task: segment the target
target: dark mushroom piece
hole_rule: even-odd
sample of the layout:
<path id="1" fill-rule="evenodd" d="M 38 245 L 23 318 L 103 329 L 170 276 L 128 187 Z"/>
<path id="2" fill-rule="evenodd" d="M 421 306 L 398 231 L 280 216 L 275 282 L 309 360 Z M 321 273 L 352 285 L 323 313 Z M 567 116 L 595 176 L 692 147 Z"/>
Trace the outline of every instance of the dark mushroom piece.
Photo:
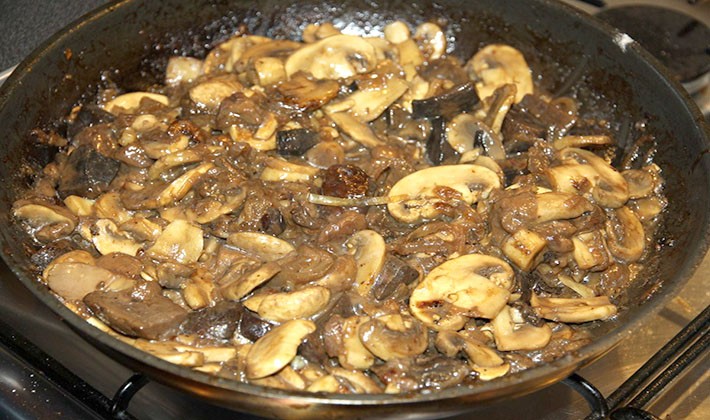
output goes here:
<path id="1" fill-rule="evenodd" d="M 426 155 L 431 164 L 437 166 L 445 162 L 454 163 L 458 160 L 459 155 L 451 146 L 447 140 L 446 125 L 444 118 L 439 117 L 432 119 L 432 130 L 426 144 Z"/>
<path id="2" fill-rule="evenodd" d="M 280 131 L 276 133 L 277 149 L 278 153 L 283 156 L 289 155 L 292 156 L 301 156 L 308 150 L 319 142 L 319 138 L 318 133 L 307 129 L 302 128 L 300 129 L 296 129 Z"/>
<path id="3" fill-rule="evenodd" d="M 472 82 L 469 82 L 456 86 L 441 95 L 425 99 L 412 101 L 412 114 L 414 118 L 432 118 L 441 116 L 449 118 L 471 108 L 480 101 Z"/>

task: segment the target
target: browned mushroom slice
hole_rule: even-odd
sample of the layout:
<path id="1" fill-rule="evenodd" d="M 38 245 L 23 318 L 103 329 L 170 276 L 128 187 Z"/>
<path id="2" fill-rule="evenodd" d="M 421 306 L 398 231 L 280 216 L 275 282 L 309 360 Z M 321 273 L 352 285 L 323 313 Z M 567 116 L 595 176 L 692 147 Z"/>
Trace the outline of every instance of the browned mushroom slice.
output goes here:
<path id="1" fill-rule="evenodd" d="M 409 305 L 411 313 L 429 327 L 438 330 L 460 330 L 469 318 L 476 317 L 493 319 L 506 304 L 510 295 L 509 291 L 490 279 L 478 273 L 483 265 L 483 261 L 494 258 L 478 254 L 470 254 L 449 260 L 432 270 L 414 290 L 411 295 Z M 501 260 L 501 266 L 508 266 Z"/>
<path id="2" fill-rule="evenodd" d="M 183 264 L 187 264 L 196 262 L 201 254 L 204 246 L 204 241 L 202 229 L 184 220 L 175 220 L 166 227 L 156 241 L 153 246 L 146 251 L 150 255 L 156 258 L 165 258 L 172 259 Z"/>
<path id="3" fill-rule="evenodd" d="M 361 324 L 358 329 L 360 339 L 367 349 L 380 359 L 387 361 L 395 359 L 415 356 L 423 353 L 428 348 L 428 330 L 416 318 L 406 315 L 396 314 L 392 315 L 386 315 L 371 319 Z"/>
<path id="4" fill-rule="evenodd" d="M 591 298 L 554 298 L 540 297 L 534 294 L 531 296 L 531 304 L 539 317 L 559 322 L 578 323 L 608 319 L 617 313 L 617 306 L 611 303 L 608 296 L 602 296 Z"/>
<path id="5" fill-rule="evenodd" d="M 640 259 L 643 254 L 645 247 L 645 232 L 639 219 L 633 211 L 625 206 L 613 210 L 609 212 L 609 219 L 606 224 L 606 229 L 609 248 L 614 256 L 628 262 L 634 262 Z"/>
<path id="6" fill-rule="evenodd" d="M 289 80 L 285 81 L 277 86 L 277 91 L 283 95 L 286 103 L 291 104 L 306 110 L 313 110 L 319 108 L 333 99 L 338 95 L 339 85 L 336 81 L 324 79 L 322 80 L 310 78 L 306 73 L 299 72 L 291 76 Z"/>
<path id="7" fill-rule="evenodd" d="M 522 53 L 509 45 L 499 44 L 491 44 L 478 51 L 466 65 L 468 71 L 471 78 L 476 81 L 476 88 L 481 98 L 487 98 L 498 88 L 506 84 L 514 84 L 517 89 L 515 102 L 519 103 L 525 95 L 533 93 L 532 73 Z"/>
<path id="8" fill-rule="evenodd" d="M 442 201 L 432 192 L 436 187 L 446 186 L 460 193 L 462 201 L 471 204 L 487 197 L 493 189 L 500 188 L 501 183 L 496 173 L 487 168 L 476 165 L 444 165 L 436 167 L 431 167 L 414 172 L 399 180 L 390 190 L 388 196 L 394 201 L 387 205 L 389 213 L 398 220 L 407 223 L 414 223 L 421 220 L 431 219 L 437 216 L 439 212 L 436 203 Z"/>

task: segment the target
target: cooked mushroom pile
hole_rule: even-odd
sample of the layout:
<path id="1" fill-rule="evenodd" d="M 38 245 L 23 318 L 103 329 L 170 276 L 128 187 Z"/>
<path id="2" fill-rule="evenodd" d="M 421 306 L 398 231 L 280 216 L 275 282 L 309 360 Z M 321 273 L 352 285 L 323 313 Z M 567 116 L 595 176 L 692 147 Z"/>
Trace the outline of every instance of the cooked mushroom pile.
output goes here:
<path id="1" fill-rule="evenodd" d="M 60 148 L 54 160 L 43 169 L 30 192 L 14 203 L 14 217 L 26 230 L 36 245 L 32 258 L 44 283 L 69 307 L 96 327 L 157 357 L 204 372 L 268 387 L 334 393 L 422 392 L 490 380 L 554 360 L 588 343 L 586 325 L 615 317 L 620 300 L 642 266 L 665 206 L 660 168 L 644 157 L 621 158 L 608 121 L 583 116 L 583 104 L 571 97 L 556 97 L 540 88 L 523 54 L 510 45 L 488 44 L 464 63 L 450 53 L 444 31 L 434 23 L 423 23 L 413 31 L 403 21 L 386 25 L 383 38 L 346 35 L 330 24 L 308 25 L 299 43 L 240 33 L 215 47 L 205 58 L 172 57 L 167 64 L 164 84 L 146 92 L 124 92 L 114 87 L 102 88 L 95 100 L 72 109 L 65 132 L 37 131 L 38 140 Z"/>

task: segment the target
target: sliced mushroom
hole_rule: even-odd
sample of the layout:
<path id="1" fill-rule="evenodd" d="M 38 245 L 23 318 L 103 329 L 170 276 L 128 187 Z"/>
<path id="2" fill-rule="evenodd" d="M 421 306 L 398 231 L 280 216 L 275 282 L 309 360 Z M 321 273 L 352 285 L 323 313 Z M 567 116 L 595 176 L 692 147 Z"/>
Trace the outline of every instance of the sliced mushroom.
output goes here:
<path id="1" fill-rule="evenodd" d="M 492 321 L 493 331 L 497 349 L 501 351 L 532 350 L 540 349 L 546 346 L 549 342 L 552 336 L 552 329 L 546 324 L 542 324 L 539 328 L 526 323 L 522 324 L 518 324 L 514 322 L 510 312 L 514 310 L 508 306 L 501 310 L 498 314 Z"/>
<path id="2" fill-rule="evenodd" d="M 377 118 L 389 107 L 407 91 L 409 86 L 404 80 L 397 78 L 389 78 L 382 84 L 370 89 L 365 89 L 359 90 L 344 99 L 341 102 L 329 104 L 336 109 L 342 109 L 343 105 L 347 105 L 347 109 L 349 113 L 362 122 L 370 122 Z"/>
<path id="3" fill-rule="evenodd" d="M 335 367 L 328 369 L 334 377 L 344 379 L 354 388 L 354 392 L 362 394 L 363 393 L 369 394 L 382 393 L 383 391 L 382 387 L 376 382 L 364 373 L 357 371 L 353 371 Z"/>
<path id="4" fill-rule="evenodd" d="M 634 199 L 649 197 L 653 192 L 656 187 L 656 183 L 653 175 L 647 171 L 631 169 L 622 172 L 621 174 L 627 182 L 629 190 L 629 198 Z"/>
<path id="5" fill-rule="evenodd" d="M 200 83 L 189 90 L 190 99 L 199 107 L 208 110 L 213 111 L 217 110 L 222 101 L 232 95 L 243 90 L 244 88 L 234 75 L 229 74 L 215 77 Z"/>
<path id="6" fill-rule="evenodd" d="M 181 83 L 188 83 L 193 81 L 199 77 L 202 73 L 203 61 L 198 59 L 190 57 L 184 57 L 176 56 L 169 59 L 166 69 L 165 82 L 170 85 L 175 85 Z"/>
<path id="7" fill-rule="evenodd" d="M 465 338 L 464 343 L 464 350 L 468 358 L 472 369 L 479 374 L 479 379 L 486 381 L 491 380 L 504 375 L 508 373 L 510 369 L 510 365 L 504 362 L 504 361 L 497 352 L 479 341 L 469 338 Z"/>
<path id="8" fill-rule="evenodd" d="M 519 103 L 525 95 L 533 93 L 532 73 L 522 53 L 509 45 L 499 44 L 491 44 L 478 51 L 469 61 L 466 65 L 470 77 L 476 81 L 476 87 L 479 97 L 486 98 L 493 94 L 495 90 L 506 84 L 515 84 L 516 90 L 515 103 Z"/>
<path id="9" fill-rule="evenodd" d="M 370 321 L 370 317 L 363 317 L 353 316 L 342 321 L 342 335 L 341 333 L 342 344 L 337 355 L 340 365 L 348 369 L 356 369 L 363 370 L 367 369 L 373 365 L 375 360 L 374 355 L 365 346 L 360 338 L 359 328 L 363 324 Z"/>
<path id="10" fill-rule="evenodd" d="M 417 43 L 427 61 L 432 61 L 442 57 L 446 52 L 447 43 L 445 34 L 439 26 L 433 23 L 428 22 L 419 25 L 416 29 L 413 38 Z"/>
<path id="11" fill-rule="evenodd" d="M 328 304 L 331 295 L 329 290 L 320 286 L 310 286 L 290 292 L 286 292 L 264 295 L 255 311 L 264 319 L 271 321 L 280 322 L 296 319 L 303 319 L 308 318 L 322 311 Z M 246 300 L 245 306 L 250 301 Z"/>
<path id="12" fill-rule="evenodd" d="M 262 378 L 274 374 L 289 364 L 297 354 L 297 350 L 304 338 L 316 330 L 316 326 L 313 322 L 304 320 L 290 320 L 275 328 L 255 342 L 247 354 L 246 363 L 246 374 L 247 378 L 252 379 Z"/>
<path id="13" fill-rule="evenodd" d="M 386 245 L 384 239 L 377 232 L 370 230 L 362 230 L 351 236 L 346 243 L 357 264 L 356 285 L 356 291 L 362 296 L 367 296 L 370 292 L 384 266 L 386 253 Z"/>
<path id="14" fill-rule="evenodd" d="M 546 192 L 535 195 L 536 204 L 535 223 L 543 223 L 555 220 L 560 220 L 573 219 L 593 210 L 594 208 L 592 204 L 582 196 L 572 193 Z"/>
<path id="15" fill-rule="evenodd" d="M 159 178 L 167 171 L 172 168 L 179 166 L 186 165 L 202 161 L 204 158 L 200 153 L 192 149 L 187 149 L 165 155 L 158 159 L 148 170 L 148 178 L 151 180 L 155 180 Z"/>
<path id="16" fill-rule="evenodd" d="M 639 260 L 644 252 L 645 244 L 645 233 L 642 225 L 639 219 L 632 210 L 625 206 L 609 211 L 609 218 L 606 223 L 606 227 L 609 249 L 613 255 L 627 262 L 634 262 Z"/>
<path id="17" fill-rule="evenodd" d="M 371 319 L 361 324 L 358 329 L 360 339 L 365 347 L 373 354 L 383 360 L 388 361 L 400 358 L 412 357 L 423 353 L 428 348 L 428 331 L 417 319 L 408 315 L 392 314 Z"/>
<path id="18" fill-rule="evenodd" d="M 128 236 L 121 232 L 113 221 L 108 219 L 100 219 L 94 223 L 92 232 L 95 232 L 91 239 L 97 250 L 103 255 L 117 252 L 133 256 L 143 247 L 143 243 L 138 243 Z"/>
<path id="19" fill-rule="evenodd" d="M 13 215 L 17 218 L 25 222 L 34 229 L 35 236 L 39 241 L 46 242 L 50 242 L 63 236 L 69 235 L 75 228 L 77 224 L 76 217 L 69 211 L 65 208 L 50 204 L 19 201 L 14 204 Z"/>
<path id="20" fill-rule="evenodd" d="M 194 185 L 214 167 L 214 163 L 204 163 L 197 167 L 189 170 L 173 181 L 159 193 L 155 199 L 144 203 L 145 208 L 150 208 L 165 207 L 185 197 Z"/>
<path id="21" fill-rule="evenodd" d="M 319 171 L 318 168 L 292 163 L 280 158 L 268 158 L 266 161 L 266 165 L 260 174 L 259 178 L 265 181 L 270 181 L 274 182 L 279 181 L 309 183 L 314 180 Z"/>
<path id="22" fill-rule="evenodd" d="M 559 154 L 562 165 L 552 167 L 546 170 L 550 182 L 556 191 L 574 193 L 579 194 L 591 189 L 591 194 L 595 202 L 603 207 L 616 208 L 623 206 L 629 200 L 629 191 L 627 182 L 621 174 L 600 157 L 589 151 L 576 148 L 565 148 Z"/>
<path id="23" fill-rule="evenodd" d="M 131 92 L 119 96 L 109 101 L 104 105 L 104 109 L 112 114 L 116 115 L 125 112 L 131 112 L 138 108 L 143 100 L 146 99 L 154 101 L 166 106 L 169 104 L 169 100 L 167 96 L 159 94 L 146 92 Z"/>
<path id="24" fill-rule="evenodd" d="M 183 220 L 175 220 L 165 228 L 152 247 L 147 250 L 147 255 L 157 258 L 166 258 L 174 260 L 182 264 L 188 264 L 196 262 L 201 255 L 204 244 L 203 233 L 201 228 Z"/>
<path id="25" fill-rule="evenodd" d="M 604 146 L 614 144 L 613 140 L 610 136 L 604 135 L 586 135 L 582 136 L 578 135 L 567 135 L 553 141 L 553 147 L 557 150 L 561 150 L 568 147 L 573 147 L 578 148 L 590 146 Z"/>
<path id="26" fill-rule="evenodd" d="M 527 229 L 523 228 L 508 236 L 501 245 L 501 249 L 507 258 L 523 271 L 531 271 L 535 266 L 538 259 L 541 255 L 547 244 L 545 238 L 538 234 Z"/>
<path id="27" fill-rule="evenodd" d="M 480 274 L 482 267 L 486 267 L 492 257 L 478 254 L 470 254 L 449 260 L 433 269 L 413 291 L 410 298 L 409 307 L 412 314 L 428 326 L 436 330 L 458 330 L 462 328 L 469 318 L 475 317 L 493 319 L 506 304 L 510 295 L 509 291 L 496 282 L 505 284 L 512 281 L 512 276 L 500 273 L 491 274 L 491 279 L 487 278 Z M 500 267 L 510 267 L 501 261 Z"/>
<path id="28" fill-rule="evenodd" d="M 383 141 L 378 138 L 370 126 L 362 122 L 348 112 L 334 112 L 327 115 L 336 124 L 341 131 L 353 140 L 369 148 L 373 148 L 384 144 Z"/>
<path id="29" fill-rule="evenodd" d="M 395 21 L 386 25 L 383 30 L 385 39 L 390 42 L 394 44 L 399 44 L 409 39 L 411 34 L 409 28 L 407 24 L 401 21 Z"/>
<path id="30" fill-rule="evenodd" d="M 423 219 L 432 219 L 439 214 L 436 203 L 442 200 L 433 193 L 437 187 L 447 187 L 457 191 L 461 194 L 461 200 L 469 204 L 477 202 L 481 199 L 487 198 L 491 191 L 501 187 L 500 179 L 496 173 L 482 166 L 465 164 L 467 165 L 446 165 L 422 169 L 406 176 L 397 182 L 390 190 L 388 195 L 393 201 L 388 204 L 388 211 L 397 220 L 407 223 L 414 223 Z"/>
<path id="31" fill-rule="evenodd" d="M 540 297 L 534 294 L 531 296 L 531 304 L 538 316 L 553 321 L 569 323 L 580 323 L 608 319 L 617 313 L 617 306 L 611 303 L 608 296 L 602 296 L 590 298 L 554 298 Z"/>
<path id="32" fill-rule="evenodd" d="M 571 238 L 574 246 L 573 257 L 579 268 L 583 270 L 599 271 L 605 269 L 610 264 L 610 258 L 603 235 L 600 231 L 592 231 L 578 234 Z"/>
<path id="33" fill-rule="evenodd" d="M 497 160 L 505 159 L 506 155 L 500 135 L 491 130 L 486 124 L 480 121 L 471 114 L 459 114 L 448 123 L 446 127 L 446 137 L 448 142 L 458 153 L 463 154 L 472 150 L 476 147 L 482 146 L 490 157 Z"/>
<path id="34" fill-rule="evenodd" d="M 281 271 L 281 267 L 276 262 L 268 262 L 254 270 L 220 285 L 220 289 L 223 296 L 226 299 L 237 301 L 248 295 L 256 288 L 272 278 Z M 256 305 L 257 301 L 251 302 Z"/>
<path id="35" fill-rule="evenodd" d="M 325 38 L 332 36 L 341 34 L 340 30 L 337 29 L 333 24 L 329 22 L 317 24 L 308 24 L 304 29 L 302 35 L 304 42 L 308 43 L 312 43 Z"/>
<path id="36" fill-rule="evenodd" d="M 290 77 L 299 71 L 307 72 L 317 79 L 337 79 L 350 77 L 373 70 L 377 63 L 377 51 L 373 46 L 361 37 L 348 35 L 334 35 L 304 46 L 289 56 L 285 64 L 286 74 Z"/>
<path id="37" fill-rule="evenodd" d="M 132 280 L 103 268 L 82 262 L 75 262 L 67 261 L 65 262 L 54 262 L 49 265 L 43 273 L 43 279 L 51 290 L 58 295 L 67 300 L 81 300 L 88 294 L 97 290 L 101 287 L 110 285 L 111 283 L 120 281 L 123 284 L 130 284 Z"/>
<path id="38" fill-rule="evenodd" d="M 74 195 L 70 195 L 64 199 L 64 203 L 67 208 L 76 216 L 91 216 L 93 213 L 93 208 L 95 201 L 90 199 Z"/>
<path id="39" fill-rule="evenodd" d="M 306 73 L 298 72 L 290 77 L 290 79 L 279 84 L 276 89 L 283 95 L 286 103 L 295 105 L 306 110 L 316 109 L 327 103 L 338 95 L 339 85 L 335 80 L 320 80 L 309 77 Z"/>
<path id="40" fill-rule="evenodd" d="M 255 257 L 263 261 L 274 261 L 279 259 L 296 250 L 291 244 L 286 241 L 271 235 L 254 232 L 238 232 L 230 235 L 227 240 L 227 243 L 243 251 L 250 256 Z"/>

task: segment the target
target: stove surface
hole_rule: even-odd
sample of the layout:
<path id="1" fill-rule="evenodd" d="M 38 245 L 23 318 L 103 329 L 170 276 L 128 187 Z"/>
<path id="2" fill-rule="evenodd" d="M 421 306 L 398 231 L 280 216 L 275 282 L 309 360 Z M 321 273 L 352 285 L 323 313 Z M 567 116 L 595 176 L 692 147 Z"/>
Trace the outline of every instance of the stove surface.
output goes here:
<path id="1" fill-rule="evenodd" d="M 112 360 L 84 341 L 17 281 L 4 263 L 0 262 L 0 317 L 47 353 L 99 391 L 110 397 L 133 372 Z M 703 309 L 710 301 L 710 255 L 708 255 L 680 294 L 633 336 L 633 340 L 626 340 L 602 358 L 579 372 L 607 396 Z M 22 2 L 0 0 L 0 9 L 4 12 L 0 18 L 0 28 L 22 28 L 21 22 L 35 22 L 24 29 L 27 34 L 4 32 L 1 44 L 13 42 L 21 44 L 11 50 L 2 48 L 0 70 L 13 64 L 53 32 L 104 1 L 73 0 Z M 562 384 L 555 384 L 543 390 L 511 401 L 478 408 L 476 415 L 490 420 L 520 418 L 559 419 L 581 419 L 589 412 L 587 404 L 580 396 Z M 698 366 L 676 380 L 672 388 L 649 406 L 649 411 L 663 418 L 700 420 L 710 418 L 710 375 L 707 368 L 710 361 L 707 354 L 697 362 Z M 129 412 L 139 419 L 212 418 L 235 417 L 234 413 L 203 402 L 193 397 L 151 381 L 147 386 L 137 393 L 130 404 Z M 33 377 L 33 373 L 19 366 L 12 377 L 9 369 L 0 368 L 0 409 L 3 409 L 2 398 L 18 399 L 13 412 L 0 412 L 2 418 L 37 418 L 37 408 L 59 397 Z M 660 1 L 619 0 L 606 2 L 609 8 L 631 3 L 667 6 L 707 20 L 710 8 L 704 0 L 693 6 L 684 0 Z M 577 1 L 565 1 L 590 13 L 599 9 Z M 79 412 L 62 412 L 57 417 L 77 418 Z M 238 418 L 255 418 L 238 414 Z M 469 419 L 469 414 L 456 419 Z"/>

